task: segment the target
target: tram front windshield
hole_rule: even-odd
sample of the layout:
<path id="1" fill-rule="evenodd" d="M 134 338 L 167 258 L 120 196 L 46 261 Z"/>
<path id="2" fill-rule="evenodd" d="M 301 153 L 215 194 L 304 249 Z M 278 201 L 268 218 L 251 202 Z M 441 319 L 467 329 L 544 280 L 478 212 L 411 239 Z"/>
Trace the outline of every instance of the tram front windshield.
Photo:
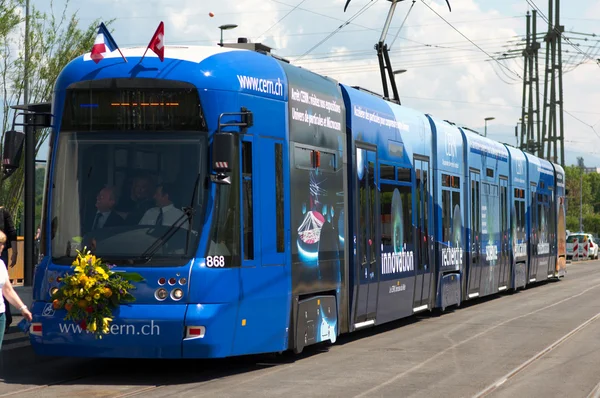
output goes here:
<path id="1" fill-rule="evenodd" d="M 53 261 L 58 264 L 70 265 L 79 250 L 87 249 L 110 263 L 127 266 L 175 266 L 184 264 L 195 255 L 206 204 L 207 150 L 206 133 L 196 90 L 177 90 L 128 88 L 124 89 L 99 89 L 79 86 L 68 92 L 54 159 L 49 215 L 51 219 L 51 245 Z"/>

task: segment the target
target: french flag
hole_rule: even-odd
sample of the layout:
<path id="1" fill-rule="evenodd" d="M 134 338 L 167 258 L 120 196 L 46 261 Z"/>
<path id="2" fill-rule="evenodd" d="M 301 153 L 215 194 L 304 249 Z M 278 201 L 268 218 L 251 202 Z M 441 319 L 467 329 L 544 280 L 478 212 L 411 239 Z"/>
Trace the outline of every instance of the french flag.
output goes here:
<path id="1" fill-rule="evenodd" d="M 91 59 L 97 64 L 104 58 L 103 53 L 112 52 L 118 50 L 124 60 L 127 62 L 127 60 L 112 37 L 110 33 L 104 24 L 105 23 L 101 23 L 99 27 L 97 35 L 93 46 L 91 52 Z"/>

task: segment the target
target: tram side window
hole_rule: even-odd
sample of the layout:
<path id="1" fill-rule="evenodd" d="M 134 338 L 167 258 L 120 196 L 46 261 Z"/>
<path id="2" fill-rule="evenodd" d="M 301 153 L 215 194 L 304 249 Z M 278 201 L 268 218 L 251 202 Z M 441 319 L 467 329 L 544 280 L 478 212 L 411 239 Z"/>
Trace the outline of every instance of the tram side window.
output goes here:
<path id="1" fill-rule="evenodd" d="M 358 247 L 360 248 L 360 256 L 362 262 L 365 263 L 367 262 L 367 241 L 368 205 L 368 188 L 367 190 L 368 177 L 366 176 L 368 172 L 365 166 L 363 181 L 360 181 L 359 190 L 359 226 L 361 233 L 361 239 L 358 243 Z"/>
<path id="2" fill-rule="evenodd" d="M 442 190 L 442 242 L 445 243 L 449 242 L 451 239 L 451 192 L 448 190 Z"/>
<path id="3" fill-rule="evenodd" d="M 462 221 L 462 215 L 460 205 L 460 193 L 453 190 L 452 195 L 452 204 L 450 209 L 451 219 L 452 228 L 454 228 L 454 218 L 458 216 Z M 462 243 L 462 231 L 451 231 L 451 235 L 449 237 L 454 244 L 458 239 L 458 243 Z M 461 229 L 463 225 L 461 220 L 460 224 Z M 456 213 L 458 210 L 458 214 Z"/>
<path id="4" fill-rule="evenodd" d="M 382 180 L 395 180 L 395 170 L 394 166 L 384 164 L 380 164 L 380 175 L 379 179 Z"/>
<path id="5" fill-rule="evenodd" d="M 397 170 L 398 174 L 398 181 L 410 183 L 411 181 L 411 169 L 405 168 L 400 168 L 400 166 Z"/>
<path id="6" fill-rule="evenodd" d="M 283 183 L 283 148 L 281 143 L 275 143 L 275 164 L 276 186 L 276 214 L 277 252 L 281 253 L 285 251 L 284 244 L 284 206 Z"/>
<path id="7" fill-rule="evenodd" d="M 413 245 L 412 207 L 412 194 L 410 186 L 403 186 L 387 184 L 382 183 L 380 191 L 381 225 L 381 242 L 384 253 L 406 251 L 410 251 L 414 250 Z"/>
<path id="8" fill-rule="evenodd" d="M 526 224 L 525 202 L 523 201 L 519 201 L 518 203 L 520 210 L 520 216 L 518 222 L 519 222 L 518 239 L 523 240 L 525 239 L 526 231 L 525 232 Z"/>
<path id="9" fill-rule="evenodd" d="M 242 167 L 243 189 L 243 215 L 244 219 L 243 226 L 243 243 L 244 259 L 249 260 L 254 259 L 253 212 L 252 172 L 252 142 L 242 142 Z"/>
<path id="10" fill-rule="evenodd" d="M 375 172 L 375 167 L 374 163 L 370 161 L 368 164 L 369 169 L 368 180 L 369 186 L 368 191 L 369 189 L 370 202 L 370 213 L 371 217 L 369 221 L 369 237 L 375 237 L 375 227 L 376 205 L 375 201 L 376 197 Z M 370 262 L 376 262 L 376 245 L 371 245 L 371 257 Z"/>
<path id="11" fill-rule="evenodd" d="M 424 232 L 424 236 L 429 243 L 429 220 L 429 204 L 428 206 L 429 198 L 429 188 L 428 169 L 423 168 L 423 187 L 424 205 L 423 209 L 424 215 L 424 227 L 423 225 Z M 429 264 L 429 252 L 427 244 L 423 244 L 423 254 L 421 258 L 426 260 L 426 264 Z M 428 163 L 423 163 L 424 167 Z"/>
<path id="12" fill-rule="evenodd" d="M 296 146 L 294 153 L 294 158 L 296 167 L 304 169 L 313 169 L 312 150 Z"/>
<path id="13" fill-rule="evenodd" d="M 550 187 L 551 191 L 551 195 L 546 197 L 548 201 L 549 205 L 547 209 L 548 219 L 548 225 L 549 225 L 548 229 L 550 232 L 550 237 L 553 242 L 556 236 L 556 210 L 553 210 L 556 208 L 556 204 L 554 200 L 554 192 L 552 187 Z"/>
<path id="14" fill-rule="evenodd" d="M 507 187 L 502 185 L 501 190 L 501 197 L 500 195 L 501 201 L 501 206 L 500 204 L 501 212 L 501 230 L 502 232 L 507 231 L 508 227 L 507 222 L 508 222 L 507 211 Z"/>
<path id="15" fill-rule="evenodd" d="M 416 225 L 417 229 L 417 248 L 420 259 L 417 266 L 421 269 L 422 260 L 423 252 L 422 245 L 423 247 L 422 236 L 422 227 L 423 223 L 422 216 L 422 204 L 421 202 L 422 194 L 420 161 L 415 161 L 416 168 L 415 172 L 416 182 L 416 217 L 417 221 Z"/>
<path id="16" fill-rule="evenodd" d="M 477 231 L 475 226 L 476 224 L 476 208 L 477 204 L 475 194 L 475 181 L 471 179 L 471 232 L 473 236 L 476 236 Z M 472 238 L 473 242 L 474 238 Z"/>
<path id="17" fill-rule="evenodd" d="M 472 180 L 471 183 L 471 206 L 472 204 L 471 213 L 471 226 L 473 235 L 476 236 L 481 232 L 480 215 L 481 211 L 480 204 L 480 189 L 479 182 Z"/>
<path id="18" fill-rule="evenodd" d="M 217 185 L 217 200 L 215 204 L 213 224 L 207 256 L 221 256 L 228 257 L 226 266 L 232 266 L 239 265 L 238 257 L 239 259 L 240 235 L 241 223 L 239 214 L 240 204 L 240 186 L 239 163 L 234 159 L 232 166 L 232 170 L 239 170 L 231 173 L 231 185 Z"/>
<path id="19" fill-rule="evenodd" d="M 319 170 L 322 171 L 335 172 L 337 169 L 336 158 L 335 154 L 327 152 L 321 151 L 319 151 L 320 157 L 320 161 Z"/>

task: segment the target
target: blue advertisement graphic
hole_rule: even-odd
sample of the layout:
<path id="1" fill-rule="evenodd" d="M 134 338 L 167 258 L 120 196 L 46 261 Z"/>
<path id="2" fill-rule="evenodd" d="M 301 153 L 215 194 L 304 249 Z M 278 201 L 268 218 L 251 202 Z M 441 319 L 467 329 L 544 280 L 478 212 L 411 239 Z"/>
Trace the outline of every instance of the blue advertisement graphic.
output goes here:
<path id="1" fill-rule="evenodd" d="M 321 342 L 330 340 L 333 343 L 335 343 L 337 336 L 337 321 L 336 317 L 331 316 L 327 316 L 322 304 L 319 309 L 319 314 L 320 318 L 317 323 L 318 327 L 318 331 L 316 337 L 317 342 Z"/>
<path id="2" fill-rule="evenodd" d="M 392 201 L 392 219 L 393 241 L 393 249 L 395 253 L 402 251 L 402 247 L 404 240 L 403 236 L 403 232 L 402 199 L 399 191 L 396 187 L 393 192 Z"/>
<path id="3" fill-rule="evenodd" d="M 329 290 L 340 291 L 342 276 L 341 258 L 343 254 L 345 222 L 344 223 L 343 164 L 345 120 L 345 110 L 340 90 L 336 82 L 287 65 L 282 65 L 287 74 L 289 91 L 290 133 L 290 182 L 292 195 L 291 199 L 292 279 L 294 295 Z"/>

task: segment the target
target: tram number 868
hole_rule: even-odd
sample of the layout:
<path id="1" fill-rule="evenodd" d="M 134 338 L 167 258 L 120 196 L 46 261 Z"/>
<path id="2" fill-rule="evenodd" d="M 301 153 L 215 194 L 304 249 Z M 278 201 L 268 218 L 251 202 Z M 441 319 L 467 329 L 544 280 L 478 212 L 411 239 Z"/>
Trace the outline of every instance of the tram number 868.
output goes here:
<path id="1" fill-rule="evenodd" d="M 224 256 L 207 256 L 206 259 L 206 266 L 210 268 L 215 268 L 224 267 L 225 265 L 225 260 Z"/>

